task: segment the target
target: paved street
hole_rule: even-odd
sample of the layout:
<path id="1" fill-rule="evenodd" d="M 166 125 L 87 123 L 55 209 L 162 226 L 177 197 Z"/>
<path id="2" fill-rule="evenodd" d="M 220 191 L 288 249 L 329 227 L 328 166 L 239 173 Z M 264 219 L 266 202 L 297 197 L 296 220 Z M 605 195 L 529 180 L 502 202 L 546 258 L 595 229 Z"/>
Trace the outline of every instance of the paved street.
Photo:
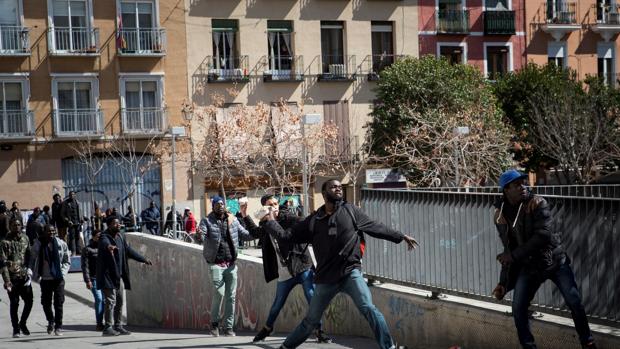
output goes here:
<path id="1" fill-rule="evenodd" d="M 58 337 L 47 335 L 45 329 L 46 321 L 40 303 L 40 288 L 38 284 L 33 284 L 34 298 L 33 310 L 28 322 L 29 329 L 33 333 L 29 336 L 16 339 L 11 338 L 12 331 L 10 323 L 8 297 L 3 289 L 0 299 L 0 349 L 44 348 L 57 347 L 81 349 L 88 348 L 215 348 L 221 349 L 236 348 L 276 348 L 283 342 L 285 333 L 270 338 L 266 341 L 254 346 L 251 342 L 254 333 L 238 333 L 238 337 L 211 337 L 203 332 L 187 330 L 165 330 L 146 328 L 137 328 L 127 327 L 134 333 L 130 336 L 112 337 L 102 337 L 100 332 L 94 332 L 94 312 L 91 307 L 83 303 L 90 301 L 90 294 L 83 284 L 80 273 L 71 273 L 67 281 L 67 295 L 64 308 L 64 336 Z M 311 341 L 299 347 L 304 349 L 317 348 L 326 349 L 349 348 L 361 349 L 370 348 L 377 348 L 373 340 L 359 338 L 335 337 L 337 344 L 321 345 Z"/>

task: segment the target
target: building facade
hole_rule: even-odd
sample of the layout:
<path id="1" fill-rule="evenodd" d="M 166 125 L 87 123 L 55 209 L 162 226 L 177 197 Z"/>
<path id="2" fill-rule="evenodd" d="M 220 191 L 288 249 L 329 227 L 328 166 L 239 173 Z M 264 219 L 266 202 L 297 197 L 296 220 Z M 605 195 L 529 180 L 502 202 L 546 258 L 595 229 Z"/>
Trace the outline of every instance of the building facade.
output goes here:
<path id="1" fill-rule="evenodd" d="M 51 204 L 52 195 L 57 192 L 64 196 L 68 190 L 77 190 L 80 201 L 89 201 L 93 197 L 103 207 L 125 208 L 129 204 L 140 206 L 152 199 L 159 203 L 171 200 L 160 178 L 169 178 L 169 165 L 165 165 L 137 184 L 140 197 L 129 202 L 120 188 L 120 176 L 109 163 L 103 181 L 94 186 L 84 181 L 85 172 L 77 169 L 76 145 L 90 139 L 95 154 L 107 142 L 120 135 L 137 140 L 137 152 L 146 140 L 157 138 L 164 141 L 169 125 L 182 124 L 181 106 L 187 97 L 187 69 L 184 7 L 174 0 L 0 0 L 0 123 L 0 199 L 20 202 L 22 209 Z M 180 181 L 180 192 L 188 192 L 186 181 Z"/>
<path id="2" fill-rule="evenodd" d="M 420 0 L 418 4 L 419 8 L 419 49 L 420 55 L 432 55 L 438 57 L 445 57 L 452 62 L 470 64 L 477 67 L 491 80 L 503 73 L 520 69 L 526 63 L 525 50 L 526 46 L 525 1 L 513 0 Z"/>

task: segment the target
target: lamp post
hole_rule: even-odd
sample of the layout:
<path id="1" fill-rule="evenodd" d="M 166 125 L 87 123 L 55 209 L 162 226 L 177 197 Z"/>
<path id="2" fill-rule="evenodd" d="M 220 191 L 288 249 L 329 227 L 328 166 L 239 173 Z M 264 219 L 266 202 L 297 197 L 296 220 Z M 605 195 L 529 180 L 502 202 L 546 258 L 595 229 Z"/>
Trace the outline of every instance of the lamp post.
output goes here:
<path id="1" fill-rule="evenodd" d="M 309 212 L 308 187 L 308 163 L 306 142 L 305 135 L 305 125 L 318 124 L 321 120 L 321 114 L 304 114 L 302 120 L 301 128 L 302 140 L 302 161 L 303 165 L 302 172 L 302 186 L 303 208 L 303 213 L 304 217 L 308 216 Z"/>
<path id="2" fill-rule="evenodd" d="M 190 182 L 192 195 L 191 199 L 193 203 L 194 197 L 193 193 L 194 189 L 193 183 L 194 177 L 193 179 L 194 173 L 194 148 L 192 136 L 192 121 L 194 114 L 194 109 L 193 105 L 184 101 L 182 109 L 182 115 L 187 124 L 189 133 L 190 149 Z"/>
<path id="3" fill-rule="evenodd" d="M 459 140 L 461 136 L 466 135 L 470 133 L 470 131 L 469 127 L 465 126 L 461 126 L 459 127 L 455 127 L 453 132 L 456 137 L 456 141 L 457 145 L 455 148 L 455 187 L 459 187 L 460 183 L 459 164 L 459 150 L 458 148 L 459 144 Z"/>
<path id="4" fill-rule="evenodd" d="M 185 127 L 170 127 L 170 133 L 172 137 L 172 147 L 171 166 L 172 188 L 172 224 L 172 228 L 174 233 L 175 239 L 177 238 L 176 219 L 176 183 L 175 169 L 176 153 L 176 136 L 181 136 L 179 137 L 185 136 Z"/>

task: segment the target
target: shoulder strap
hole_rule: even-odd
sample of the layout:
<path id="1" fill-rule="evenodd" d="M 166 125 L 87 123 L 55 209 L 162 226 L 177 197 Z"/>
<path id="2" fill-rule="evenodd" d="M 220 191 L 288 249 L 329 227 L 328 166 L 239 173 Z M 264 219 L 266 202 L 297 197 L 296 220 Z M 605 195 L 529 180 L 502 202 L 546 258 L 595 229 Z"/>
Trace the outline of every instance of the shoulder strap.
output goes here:
<path id="1" fill-rule="evenodd" d="M 355 216 L 351 207 L 349 203 L 345 203 L 343 206 L 351 218 L 354 228 L 357 231 L 355 232 L 359 231 L 356 220 Z"/>

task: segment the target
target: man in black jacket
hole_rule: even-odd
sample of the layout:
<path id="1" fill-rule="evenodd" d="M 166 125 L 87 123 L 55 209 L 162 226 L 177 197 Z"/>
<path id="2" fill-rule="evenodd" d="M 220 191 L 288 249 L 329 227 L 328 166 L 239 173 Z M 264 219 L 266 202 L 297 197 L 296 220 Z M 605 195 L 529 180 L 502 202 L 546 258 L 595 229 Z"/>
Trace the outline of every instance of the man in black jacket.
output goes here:
<path id="1" fill-rule="evenodd" d="M 500 189 L 503 193 L 502 197 L 496 204 L 494 220 L 505 251 L 497 256 L 497 260 L 502 266 L 499 283 L 493 292 L 498 301 L 502 299 L 508 291 L 514 289 L 512 311 L 522 349 L 537 349 L 530 327 L 528 315 L 528 308 L 539 287 L 548 279 L 554 282 L 559 289 L 567 305 L 571 311 L 577 333 L 584 348 L 596 348 L 588 323 L 585 312 L 569 259 L 561 246 L 561 236 L 557 230 L 548 204 L 544 198 L 531 194 L 527 185 L 527 175 L 523 175 L 514 169 L 502 173 L 499 181 Z"/>
<path id="2" fill-rule="evenodd" d="M 318 211 L 296 225 L 289 231 L 283 229 L 275 220 L 273 213 L 266 216 L 264 226 L 267 232 L 277 238 L 298 243 L 312 243 L 317 261 L 317 267 L 315 276 L 316 290 L 305 318 L 286 339 L 281 348 L 295 348 L 304 342 L 319 323 L 323 313 L 333 298 L 340 292 L 345 292 L 350 296 L 358 309 L 370 324 L 380 348 L 385 349 L 394 348 L 394 344 L 383 316 L 373 304 L 370 292 L 361 272 L 361 234 L 366 233 L 373 237 L 399 243 L 404 240 L 409 250 L 414 249 L 418 244 L 416 240 L 384 225 L 373 221 L 359 209 L 344 202 L 341 182 L 334 180 L 327 180 L 322 187 L 322 193 L 325 203 Z"/>
<path id="3" fill-rule="evenodd" d="M 61 218 L 65 227 L 67 228 L 67 235 L 66 237 L 68 246 L 72 254 L 80 255 L 83 246 L 80 234 L 80 230 L 82 218 L 80 214 L 80 209 L 77 200 L 77 196 L 74 191 L 70 191 L 69 196 L 62 204 L 61 209 Z"/>
<path id="4" fill-rule="evenodd" d="M 98 247 L 97 265 L 96 272 L 97 288 L 103 291 L 105 298 L 104 314 L 105 326 L 102 335 L 107 336 L 129 335 L 131 333 L 122 327 L 121 320 L 121 315 L 123 303 L 123 284 L 125 289 L 131 290 L 128 262 L 128 259 L 133 259 L 137 261 L 152 266 L 152 262 L 144 257 L 129 246 L 124 238 L 120 233 L 120 222 L 116 217 L 107 222 L 108 228 L 101 236 Z M 112 313 L 114 317 L 114 325 L 112 328 Z"/>
<path id="5" fill-rule="evenodd" d="M 103 295 L 101 290 L 97 288 L 96 270 L 98 254 L 98 245 L 102 232 L 99 230 L 94 230 L 88 243 L 82 250 L 81 267 L 86 288 L 92 292 L 94 299 L 94 303 L 96 322 L 96 330 L 101 332 L 104 328 L 103 322 L 104 308 Z"/>
<path id="6" fill-rule="evenodd" d="M 286 240 L 276 238 L 272 236 L 266 236 L 262 248 L 263 264 L 266 283 L 278 279 L 275 299 L 272 305 L 265 325 L 258 334 L 254 337 L 253 342 L 261 341 L 271 334 L 275 322 L 290 293 L 297 284 L 302 285 L 306 299 L 309 305 L 314 294 L 314 274 L 312 258 L 308 250 L 308 243 L 302 244 L 296 244 Z M 261 198 L 261 206 L 271 208 L 278 224 L 285 230 L 289 230 L 301 220 L 295 212 L 283 211 L 278 210 L 278 200 L 272 195 L 266 195 Z M 252 231 L 257 228 L 252 220 L 246 213 L 247 205 L 240 210 L 241 215 L 246 223 L 248 229 Z M 319 324 L 315 333 L 318 341 L 324 343 L 330 343 L 331 339 L 325 334 Z"/>

